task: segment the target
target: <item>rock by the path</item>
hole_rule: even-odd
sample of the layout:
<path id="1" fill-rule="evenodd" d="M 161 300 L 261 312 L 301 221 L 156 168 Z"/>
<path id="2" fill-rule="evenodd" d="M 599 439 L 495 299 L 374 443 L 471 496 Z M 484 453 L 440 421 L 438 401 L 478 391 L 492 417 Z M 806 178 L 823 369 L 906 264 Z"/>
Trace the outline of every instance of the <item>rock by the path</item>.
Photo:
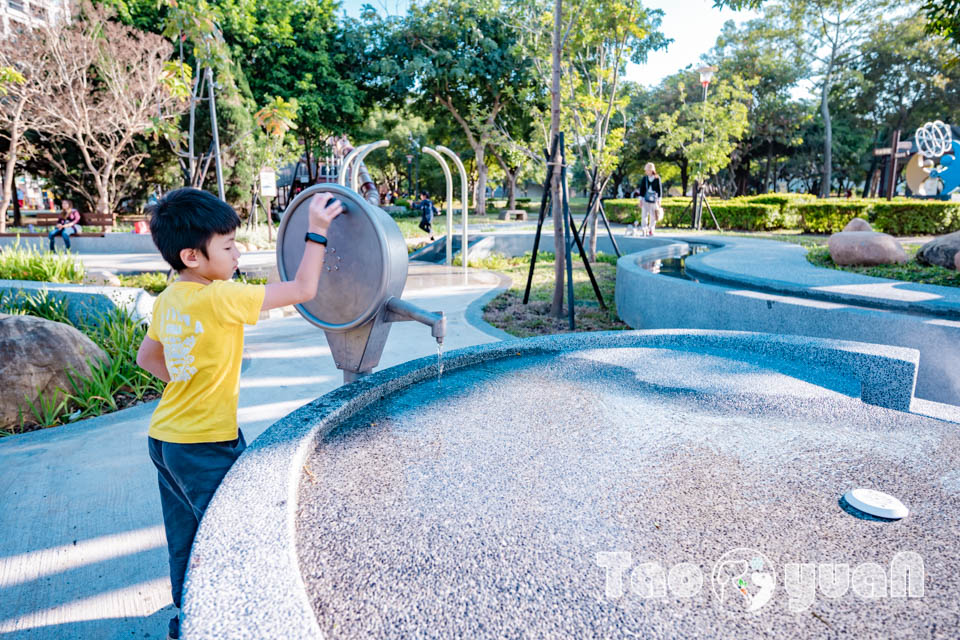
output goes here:
<path id="1" fill-rule="evenodd" d="M 843 229 L 843 232 L 874 231 L 873 230 L 869 222 L 863 218 L 856 217 L 856 218 L 851 219 Z"/>
<path id="2" fill-rule="evenodd" d="M 960 272 L 960 251 L 959 251 L 955 254 L 954 259 L 955 269 Z"/>
<path id="3" fill-rule="evenodd" d="M 887 234 L 870 231 L 845 231 L 831 235 L 828 244 L 830 255 L 836 265 L 859 265 L 863 266 L 902 263 L 907 262 L 907 257 L 902 247 L 894 237 Z"/>
<path id="4" fill-rule="evenodd" d="M 37 404 L 38 395 L 50 400 L 57 388 L 72 390 L 66 373 L 73 370 L 83 376 L 90 375 L 88 360 L 96 359 L 106 362 L 109 357 L 84 334 L 71 326 L 31 316 L 10 315 L 0 314 L 0 352 L 3 356 L 0 360 L 0 379 L 3 383 L 0 387 L 0 428 L 19 426 L 19 409 L 23 409 L 25 416 L 31 412 L 26 397 Z"/>
<path id="5" fill-rule="evenodd" d="M 957 265 L 956 261 L 956 257 L 960 252 L 960 231 L 938 237 L 925 244 L 917 253 L 917 260 L 924 264 L 941 266 L 950 269 L 960 269 Z"/>
<path id="6" fill-rule="evenodd" d="M 85 284 L 89 284 L 111 286 L 123 286 L 120 280 L 115 273 L 105 270 L 92 270 L 85 272 L 83 280 Z"/>

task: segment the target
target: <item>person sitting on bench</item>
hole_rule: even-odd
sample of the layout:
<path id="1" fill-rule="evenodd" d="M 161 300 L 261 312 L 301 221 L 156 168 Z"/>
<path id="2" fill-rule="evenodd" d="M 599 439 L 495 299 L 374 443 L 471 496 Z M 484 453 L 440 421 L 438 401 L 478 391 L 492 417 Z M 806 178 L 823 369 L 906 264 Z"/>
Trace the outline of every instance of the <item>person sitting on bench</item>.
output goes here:
<path id="1" fill-rule="evenodd" d="M 48 235 L 51 252 L 55 251 L 55 237 L 59 234 L 63 239 L 65 248 L 68 252 L 71 247 L 69 236 L 79 233 L 81 228 L 79 227 L 80 215 L 78 211 L 72 207 L 72 201 L 64 199 L 61 203 L 62 211 L 55 227 Z"/>

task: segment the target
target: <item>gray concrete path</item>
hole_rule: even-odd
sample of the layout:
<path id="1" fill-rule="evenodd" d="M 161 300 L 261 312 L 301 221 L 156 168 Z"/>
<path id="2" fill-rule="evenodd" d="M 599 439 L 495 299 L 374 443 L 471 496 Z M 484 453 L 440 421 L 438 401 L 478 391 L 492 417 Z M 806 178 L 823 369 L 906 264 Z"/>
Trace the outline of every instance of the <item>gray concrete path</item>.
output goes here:
<path id="1" fill-rule="evenodd" d="M 81 639 L 164 638 L 167 620 L 172 613 L 165 545 L 156 476 L 146 451 L 146 432 L 155 402 L 63 427 L 0 439 L 0 582 L 0 639 Z M 248 442 L 282 416 L 340 385 L 342 375 L 335 368 L 322 332 L 297 316 L 266 319 L 247 331 L 238 418 Z M 497 340 L 467 321 L 468 306 L 500 283 L 494 275 L 479 273 L 464 287 L 462 275 L 431 266 L 416 268 L 403 296 L 430 310 L 444 310 L 449 317 L 445 349 L 453 349 Z M 380 365 L 384 367 L 436 353 L 436 344 L 424 326 L 410 322 L 394 324 Z"/>
<path id="2" fill-rule="evenodd" d="M 855 303 L 881 308 L 960 317 L 960 288 L 904 282 L 838 270 L 817 267 L 806 261 L 806 248 L 788 243 L 724 235 L 720 236 L 703 236 L 702 240 L 725 243 L 723 248 L 688 257 L 685 264 L 688 274 L 735 286 L 742 286 L 780 293 L 840 302 Z M 696 242 L 699 238 L 691 236 L 677 236 L 685 242 Z"/>

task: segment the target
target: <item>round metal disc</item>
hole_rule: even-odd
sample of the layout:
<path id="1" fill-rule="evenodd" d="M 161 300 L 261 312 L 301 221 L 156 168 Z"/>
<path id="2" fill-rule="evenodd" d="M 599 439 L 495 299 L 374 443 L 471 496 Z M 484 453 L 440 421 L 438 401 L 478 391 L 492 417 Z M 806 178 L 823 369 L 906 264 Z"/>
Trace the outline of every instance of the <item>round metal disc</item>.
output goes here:
<path id="1" fill-rule="evenodd" d="M 909 512 L 900 500 L 885 493 L 871 489 L 857 488 L 847 492 L 844 497 L 848 504 L 865 513 L 878 517 L 890 519 L 900 519 L 906 517 Z"/>
<path id="2" fill-rule="evenodd" d="M 309 321 L 326 330 L 342 331 L 362 325 L 379 311 L 386 293 L 388 279 L 385 267 L 388 261 L 384 231 L 368 205 L 359 195 L 345 187 L 333 184 L 324 184 L 311 187 L 298 194 L 288 207 L 278 230 L 277 250 L 278 268 L 281 279 L 285 281 L 294 279 L 304 253 L 310 201 L 315 194 L 329 192 L 343 204 L 344 212 L 333 221 L 327 235 L 328 242 L 317 294 L 312 300 L 297 306 L 298 311 Z"/>

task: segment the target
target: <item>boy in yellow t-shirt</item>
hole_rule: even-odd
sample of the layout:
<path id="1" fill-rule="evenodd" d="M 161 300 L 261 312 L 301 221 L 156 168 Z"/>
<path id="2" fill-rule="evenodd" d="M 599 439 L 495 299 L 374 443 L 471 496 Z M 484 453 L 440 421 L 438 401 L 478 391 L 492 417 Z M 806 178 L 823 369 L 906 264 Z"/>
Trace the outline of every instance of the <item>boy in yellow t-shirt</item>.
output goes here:
<path id="1" fill-rule="evenodd" d="M 174 605 L 179 609 L 184 576 L 192 543 L 204 511 L 225 474 L 246 446 L 238 426 L 237 413 L 244 324 L 255 324 L 261 311 L 306 302 L 316 295 L 324 257 L 325 235 L 332 220 L 342 211 L 342 205 L 328 194 L 316 194 L 309 204 L 309 225 L 304 256 L 293 281 L 266 285 L 249 285 L 231 281 L 240 257 L 233 238 L 241 220 L 230 206 L 203 190 L 184 188 L 170 192 L 154 206 L 149 224 L 153 239 L 166 262 L 179 273 L 179 278 L 162 292 L 154 303 L 153 320 L 137 355 L 137 364 L 167 383 L 149 427 L 148 452 L 157 469 L 168 551 Z M 168 638 L 179 639 L 179 615 L 170 620 Z"/>

